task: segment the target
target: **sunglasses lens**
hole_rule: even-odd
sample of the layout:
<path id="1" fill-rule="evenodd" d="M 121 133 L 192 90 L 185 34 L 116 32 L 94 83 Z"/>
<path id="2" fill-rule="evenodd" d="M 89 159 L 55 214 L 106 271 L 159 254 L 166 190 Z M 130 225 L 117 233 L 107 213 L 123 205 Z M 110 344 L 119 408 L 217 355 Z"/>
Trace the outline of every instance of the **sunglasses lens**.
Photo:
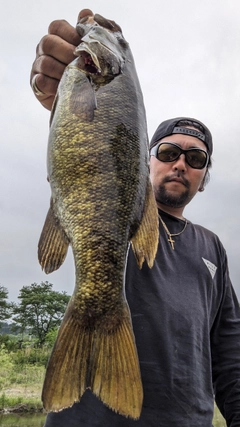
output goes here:
<path id="1" fill-rule="evenodd" d="M 165 144 L 163 143 L 159 145 L 158 152 L 157 156 L 158 160 L 165 162 L 171 162 L 175 160 L 180 156 L 181 152 L 181 150 L 176 146 L 169 144 Z"/>
<path id="2" fill-rule="evenodd" d="M 203 151 L 199 150 L 188 150 L 190 151 L 186 152 L 186 159 L 188 164 L 193 168 L 197 169 L 201 169 L 205 167 L 207 158 L 207 154 Z"/>

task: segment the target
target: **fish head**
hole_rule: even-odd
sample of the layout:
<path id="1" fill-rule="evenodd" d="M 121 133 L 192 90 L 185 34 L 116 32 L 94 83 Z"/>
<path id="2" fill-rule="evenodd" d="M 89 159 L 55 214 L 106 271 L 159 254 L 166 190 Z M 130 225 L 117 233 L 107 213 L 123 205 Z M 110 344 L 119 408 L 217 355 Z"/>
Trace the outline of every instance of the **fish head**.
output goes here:
<path id="1" fill-rule="evenodd" d="M 87 21 L 78 23 L 76 28 L 81 37 L 81 43 L 76 48 L 74 53 L 78 57 L 77 66 L 80 70 L 91 76 L 93 79 L 100 78 L 105 79 L 113 78 L 121 73 L 125 62 L 128 49 L 128 44 L 124 38 L 121 29 L 118 25 L 107 20 L 99 15 L 95 15 L 93 19 L 92 15 Z"/>

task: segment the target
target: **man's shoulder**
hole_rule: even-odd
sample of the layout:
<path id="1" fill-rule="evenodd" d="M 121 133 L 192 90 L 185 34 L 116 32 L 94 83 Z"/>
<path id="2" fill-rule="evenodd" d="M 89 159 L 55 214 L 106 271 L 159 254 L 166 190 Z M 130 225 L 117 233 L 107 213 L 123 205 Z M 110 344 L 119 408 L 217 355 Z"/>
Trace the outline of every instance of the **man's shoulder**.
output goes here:
<path id="1" fill-rule="evenodd" d="M 188 221 L 189 225 L 195 230 L 195 232 L 200 234 L 205 235 L 214 239 L 220 240 L 217 234 L 211 230 L 207 228 L 206 227 L 199 224 L 194 223 L 190 221 Z"/>
<path id="2" fill-rule="evenodd" d="M 216 233 L 209 229 L 201 225 L 193 223 L 189 221 L 189 226 L 188 228 L 190 233 L 192 233 L 192 238 L 198 239 L 200 244 L 201 241 L 203 243 L 202 244 L 209 247 L 213 247 L 218 248 L 218 249 L 222 254 L 225 253 L 225 249 L 219 237 Z"/>

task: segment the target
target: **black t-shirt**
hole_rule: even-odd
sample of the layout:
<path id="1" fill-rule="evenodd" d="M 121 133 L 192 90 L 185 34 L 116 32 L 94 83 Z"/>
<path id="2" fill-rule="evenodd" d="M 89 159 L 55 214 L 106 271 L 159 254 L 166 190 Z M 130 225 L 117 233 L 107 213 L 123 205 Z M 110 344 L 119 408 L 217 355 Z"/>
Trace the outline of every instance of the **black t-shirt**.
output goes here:
<path id="1" fill-rule="evenodd" d="M 235 427 L 240 426 L 240 315 L 239 306 L 229 278 L 226 254 L 224 248 L 216 235 L 202 227 L 189 222 L 184 232 L 174 237 L 174 251 L 168 241 L 166 232 L 160 223 L 160 242 L 156 259 L 152 270 L 144 263 L 142 270 L 138 269 L 133 252 L 129 251 L 126 275 L 126 296 L 130 307 L 140 364 L 144 393 L 143 407 L 140 419 L 136 421 L 119 415 L 109 409 L 87 389 L 80 402 L 58 413 L 50 413 L 47 418 L 45 427 L 185 427 L 212 427 L 214 394 L 219 407 L 228 421 L 228 426 Z M 184 222 L 176 218 L 161 212 L 162 217 L 171 233 L 178 233 L 184 228 Z"/>

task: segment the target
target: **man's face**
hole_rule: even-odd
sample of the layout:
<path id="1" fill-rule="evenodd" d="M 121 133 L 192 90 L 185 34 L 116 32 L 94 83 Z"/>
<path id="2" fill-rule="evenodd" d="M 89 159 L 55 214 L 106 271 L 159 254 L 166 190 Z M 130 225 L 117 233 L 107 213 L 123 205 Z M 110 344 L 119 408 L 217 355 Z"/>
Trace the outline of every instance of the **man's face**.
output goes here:
<path id="1" fill-rule="evenodd" d="M 188 204 L 200 188 L 206 173 L 206 167 L 203 169 L 194 169 L 188 165 L 185 159 L 185 155 L 181 154 L 179 158 L 172 162 L 165 162 L 159 161 L 156 157 L 152 156 L 150 158 L 150 177 L 155 195 L 156 202 L 174 208 L 178 208 L 183 207 Z M 207 151 L 205 144 L 200 140 L 198 138 L 182 134 L 174 134 L 164 138 L 159 142 L 171 142 L 179 145 L 182 149 L 199 148 Z"/>

